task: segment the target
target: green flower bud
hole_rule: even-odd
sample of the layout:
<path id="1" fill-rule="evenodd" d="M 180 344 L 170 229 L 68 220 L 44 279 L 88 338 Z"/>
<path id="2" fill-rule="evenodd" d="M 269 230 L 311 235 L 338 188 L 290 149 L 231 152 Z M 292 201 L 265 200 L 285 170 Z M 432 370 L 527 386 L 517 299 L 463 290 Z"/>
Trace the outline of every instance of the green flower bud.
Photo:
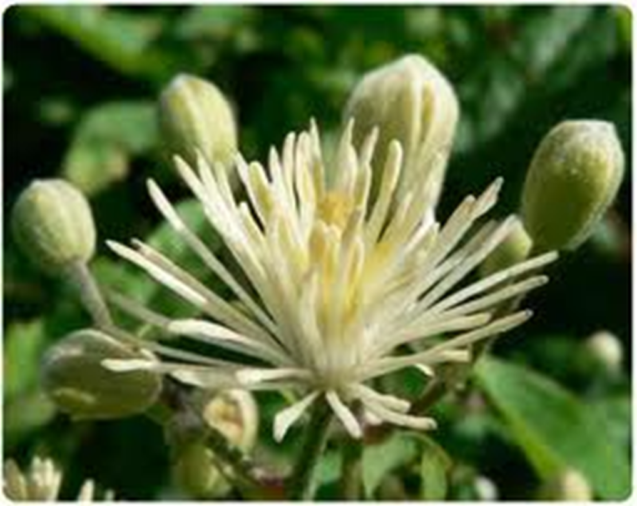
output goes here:
<path id="1" fill-rule="evenodd" d="M 216 465 L 213 452 L 201 443 L 190 443 L 180 450 L 179 455 L 172 468 L 172 475 L 174 483 L 191 497 L 198 499 L 209 499 L 221 496 L 229 490 L 229 486 Z"/>
<path id="2" fill-rule="evenodd" d="M 532 241 L 521 222 L 518 221 L 506 239 L 485 259 L 480 268 L 480 273 L 481 277 L 486 277 L 491 274 L 514 265 L 527 259 L 531 251 L 532 245 Z"/>
<path id="3" fill-rule="evenodd" d="M 399 185 L 399 198 L 406 192 L 414 189 L 415 184 L 429 176 L 427 197 L 433 208 L 441 191 L 446 163 L 451 147 L 459 114 L 458 101 L 451 85 L 435 66 L 419 55 L 408 55 L 396 61 L 374 70 L 365 75 L 356 87 L 349 99 L 345 112 L 345 118 L 354 118 L 355 124 L 353 139 L 356 147 L 361 148 L 365 138 L 375 126 L 379 128 L 378 143 L 373 161 L 374 175 L 373 189 L 378 186 L 382 169 L 390 142 L 395 139 L 400 142 L 404 151 L 405 161 Z"/>
<path id="4" fill-rule="evenodd" d="M 107 335 L 94 329 L 84 329 L 76 332 L 60 341 L 48 351 L 44 361 L 44 384 L 48 393 L 59 408 L 76 419 L 111 419 L 129 416 L 143 412 L 155 402 L 161 390 L 161 378 L 156 372 L 145 370 L 116 372 L 103 367 L 102 360 L 110 359 L 149 358 L 141 352 L 135 351 Z"/>
<path id="5" fill-rule="evenodd" d="M 544 500 L 575 501 L 592 501 L 593 495 L 590 485 L 584 476 L 579 472 L 573 469 L 568 469 L 545 483 L 542 487 L 539 493 L 539 499 Z"/>
<path id="6" fill-rule="evenodd" d="M 608 372 L 615 373 L 620 372 L 624 356 L 622 344 L 618 337 L 607 331 L 599 331 L 587 338 L 585 345 L 588 350 L 596 361 L 605 368 Z"/>
<path id="7" fill-rule="evenodd" d="M 40 268 L 49 273 L 53 273 L 74 262 L 88 262 L 95 252 L 96 234 L 92 213 L 89 204 L 83 194 L 68 182 L 60 179 L 35 180 L 20 195 L 13 209 L 12 220 L 12 227 L 15 240 L 24 253 Z"/>
<path id="8" fill-rule="evenodd" d="M 206 423 L 220 432 L 233 444 L 248 452 L 255 444 L 258 427 L 258 411 L 253 396 L 248 392 L 240 390 L 231 390 L 212 394 L 208 392 L 199 392 L 193 400 Z M 221 497 L 229 491 L 229 485 L 219 470 L 213 453 L 203 442 L 181 438 L 184 443 L 178 448 L 172 470 L 173 479 L 177 486 L 195 498 L 206 499 Z"/>
<path id="9" fill-rule="evenodd" d="M 230 105 L 220 90 L 211 82 L 186 74 L 181 74 L 174 78 L 160 95 L 159 121 L 171 155 L 178 154 L 191 165 L 195 164 L 197 150 L 201 152 L 209 163 L 221 163 L 228 166 L 237 152 L 237 130 Z"/>
<path id="10" fill-rule="evenodd" d="M 541 142 L 535 153 L 528 172 L 522 195 L 522 213 L 525 226 L 538 249 L 542 251 L 554 249 L 575 249 L 588 237 L 593 227 L 600 219 L 615 197 L 620 185 L 624 170 L 624 155 L 613 124 L 601 121 L 566 121 L 553 128 Z"/>

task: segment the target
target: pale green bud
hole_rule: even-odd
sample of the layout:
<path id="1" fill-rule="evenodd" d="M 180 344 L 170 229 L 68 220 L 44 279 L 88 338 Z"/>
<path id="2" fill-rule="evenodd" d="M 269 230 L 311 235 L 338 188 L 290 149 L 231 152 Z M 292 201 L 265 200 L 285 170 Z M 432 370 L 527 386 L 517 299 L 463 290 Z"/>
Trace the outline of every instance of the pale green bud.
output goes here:
<path id="1" fill-rule="evenodd" d="M 590 485 L 584 476 L 579 472 L 573 469 L 568 469 L 545 483 L 542 487 L 539 494 L 539 499 L 544 500 L 573 501 L 592 501 L 593 495 Z"/>
<path id="2" fill-rule="evenodd" d="M 197 151 L 201 152 L 209 163 L 221 163 L 228 167 L 237 152 L 237 130 L 231 107 L 222 93 L 212 82 L 187 74 L 180 74 L 171 81 L 161 94 L 159 108 L 159 118 L 161 127 L 171 155 L 179 155 L 191 165 L 195 165 Z"/>
<path id="3" fill-rule="evenodd" d="M 18 245 L 29 259 L 46 272 L 53 273 L 74 262 L 87 262 L 94 255 L 96 239 L 96 231 L 90 206 L 84 195 L 68 182 L 60 179 L 49 179 L 47 180 L 35 180 L 20 195 L 13 209 L 12 218 L 13 235 Z"/>
<path id="4" fill-rule="evenodd" d="M 459 113 L 458 102 L 452 86 L 436 67 L 419 55 L 408 55 L 396 61 L 371 71 L 364 76 L 351 94 L 345 110 L 345 118 L 355 118 L 355 128 L 353 138 L 355 146 L 360 149 L 366 136 L 377 126 L 379 130 L 378 142 L 373 160 L 374 176 L 374 189 L 378 185 L 390 142 L 394 140 L 400 141 L 404 154 L 404 162 L 399 187 L 399 197 L 414 189 L 418 183 L 429 176 L 427 198 L 434 207 L 441 192 L 446 164 L 451 148 Z"/>
<path id="5" fill-rule="evenodd" d="M 616 373 L 621 369 L 624 354 L 622 344 L 618 337 L 610 332 L 606 331 L 599 331 L 588 337 L 585 343 L 586 348 L 590 351 L 591 355 L 609 372 Z"/>
<path id="6" fill-rule="evenodd" d="M 601 121 L 583 120 L 562 122 L 552 129 L 541 142 L 535 153 L 527 175 L 522 198 L 522 212 L 524 223 L 538 250 L 565 249 L 573 250 L 587 239 L 594 226 L 601 218 L 617 194 L 624 171 L 624 155 L 613 124 Z"/>
<path id="7" fill-rule="evenodd" d="M 518 221 L 504 241 L 485 259 L 480 268 L 480 273 L 481 277 L 485 277 L 489 275 L 512 266 L 523 261 L 528 258 L 532 248 L 532 241 L 521 222 Z"/>
<path id="8" fill-rule="evenodd" d="M 103 366 L 102 362 L 107 359 L 128 359 L 141 358 L 148 359 L 147 355 L 132 349 L 100 331 L 88 329 L 76 332 L 58 342 L 48 351 L 43 364 L 45 388 L 58 407 L 76 419 L 109 419 L 129 416 L 143 412 L 155 402 L 161 390 L 161 378 L 155 371 L 139 370 L 120 372 L 113 371 Z"/>
<path id="9" fill-rule="evenodd" d="M 258 410 L 253 397 L 249 392 L 241 390 L 230 390 L 213 394 L 203 391 L 198 393 L 193 400 L 206 423 L 220 432 L 233 444 L 248 452 L 255 444 L 258 428 Z M 203 442 L 195 440 L 185 441 L 184 445 L 177 449 L 177 455 L 172 470 L 174 481 L 179 487 L 193 497 L 202 499 L 220 497 L 228 492 L 229 485 L 219 470 L 213 453 Z"/>

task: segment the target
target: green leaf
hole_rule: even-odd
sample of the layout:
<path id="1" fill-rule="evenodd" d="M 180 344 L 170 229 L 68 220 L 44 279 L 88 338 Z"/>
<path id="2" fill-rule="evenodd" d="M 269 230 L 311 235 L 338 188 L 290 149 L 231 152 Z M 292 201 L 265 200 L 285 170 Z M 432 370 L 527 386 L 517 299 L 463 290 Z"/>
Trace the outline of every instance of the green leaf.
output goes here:
<path id="1" fill-rule="evenodd" d="M 7 400 L 27 391 L 37 384 L 39 373 L 41 356 L 47 340 L 44 331 L 42 320 L 36 320 L 31 322 L 14 324 L 9 327 L 5 335 L 4 360 L 5 367 L 4 378 L 4 395 Z"/>
<path id="2" fill-rule="evenodd" d="M 382 481 L 385 476 L 400 467 L 416 459 L 418 455 L 419 443 L 418 436 L 414 434 L 404 433 L 400 434 L 396 434 L 379 444 L 365 447 L 363 455 L 363 484 L 366 496 L 370 498 Z"/>
<path id="3" fill-rule="evenodd" d="M 126 177 L 132 157 L 148 151 L 155 145 L 157 138 L 157 129 L 153 102 L 140 101 L 138 102 L 114 102 L 101 105 L 88 112 L 77 128 L 69 150 L 63 163 L 63 175 L 85 192 L 91 194 L 101 191 L 113 183 Z"/>
<path id="4" fill-rule="evenodd" d="M 252 14 L 250 6 L 228 5 L 199 5 L 189 8 L 181 18 L 175 23 L 175 33 L 181 36 L 189 38 L 200 37 L 222 37 L 233 33 L 242 28 L 249 20 Z"/>
<path id="5" fill-rule="evenodd" d="M 10 445 L 17 445 L 22 441 L 32 436 L 33 432 L 41 428 L 52 420 L 56 412 L 55 407 L 51 400 L 41 390 L 37 390 L 25 395 L 20 395 L 10 402 L 7 402 L 4 407 L 4 432 L 5 440 Z"/>
<path id="6" fill-rule="evenodd" d="M 315 472 L 315 477 L 317 488 L 328 483 L 335 482 L 339 479 L 342 465 L 342 457 L 341 452 L 335 451 L 327 451 L 321 458 L 318 463 Z"/>
<path id="7" fill-rule="evenodd" d="M 441 501 L 446 499 L 447 493 L 448 478 L 447 474 L 451 467 L 452 463 L 450 458 L 442 448 L 430 438 L 423 435 L 420 438 L 423 444 L 423 449 L 420 468 L 421 482 L 420 499 L 431 501 Z"/>
<path id="8" fill-rule="evenodd" d="M 478 384 L 506 420 L 517 442 L 541 478 L 548 479 L 568 468 L 574 468 L 582 473 L 602 499 L 623 499 L 630 491 L 630 472 L 626 449 L 619 446 L 614 438 L 610 436 L 606 421 L 571 394 L 553 381 L 525 368 L 491 358 L 485 359 L 476 366 L 475 374 Z"/>
<path id="9" fill-rule="evenodd" d="M 30 17 L 36 18 L 42 23 L 63 35 L 89 54 L 121 73 L 133 76 L 152 76 L 159 75 L 164 65 L 151 48 L 151 43 L 157 35 L 160 26 L 154 17 L 134 15 L 116 10 L 111 7 L 87 5 L 22 6 L 21 12 Z"/>

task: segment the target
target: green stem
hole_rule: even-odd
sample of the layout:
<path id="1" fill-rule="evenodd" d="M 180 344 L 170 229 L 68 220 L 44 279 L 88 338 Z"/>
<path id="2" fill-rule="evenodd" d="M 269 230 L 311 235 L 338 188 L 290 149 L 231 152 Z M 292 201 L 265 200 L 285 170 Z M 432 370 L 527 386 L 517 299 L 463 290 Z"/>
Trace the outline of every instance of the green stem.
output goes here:
<path id="1" fill-rule="evenodd" d="M 349 440 L 344 443 L 342 449 L 342 466 L 340 486 L 341 490 L 341 498 L 345 500 L 360 500 L 362 496 L 362 467 L 363 445 L 362 439 L 357 440 Z"/>
<path id="2" fill-rule="evenodd" d="M 222 433 L 213 427 L 207 426 L 206 441 L 207 446 L 213 451 L 215 458 L 227 465 L 237 486 L 242 492 L 250 494 L 261 489 L 262 485 L 255 475 L 255 466 L 251 459 L 244 454 L 238 447 L 230 443 Z"/>
<path id="3" fill-rule="evenodd" d="M 113 325 L 112 319 L 110 313 L 96 281 L 85 262 L 77 261 L 70 264 L 66 270 L 66 277 L 77 292 L 80 300 L 93 319 L 95 326 L 105 331 Z"/>
<path id="4" fill-rule="evenodd" d="M 320 399 L 312 409 L 310 422 L 305 435 L 305 439 L 297 460 L 293 473 L 288 482 L 289 499 L 307 501 L 312 499 L 313 493 L 312 479 L 314 470 L 324 449 L 327 439 L 332 413 L 329 407 L 324 399 Z"/>

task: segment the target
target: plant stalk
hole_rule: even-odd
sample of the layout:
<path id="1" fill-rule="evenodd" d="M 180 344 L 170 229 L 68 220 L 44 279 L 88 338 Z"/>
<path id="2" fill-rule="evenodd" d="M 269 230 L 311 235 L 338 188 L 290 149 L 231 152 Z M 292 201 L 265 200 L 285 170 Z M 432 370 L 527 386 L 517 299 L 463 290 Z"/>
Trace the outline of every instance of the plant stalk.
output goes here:
<path id="1" fill-rule="evenodd" d="M 65 273 L 67 278 L 77 293 L 81 302 L 90 315 L 96 327 L 103 330 L 109 329 L 113 324 L 112 318 L 109 310 L 96 281 L 85 262 L 79 261 L 75 261 L 68 266 Z"/>
<path id="2" fill-rule="evenodd" d="M 316 403 L 311 412 L 310 424 L 307 428 L 304 441 L 295 466 L 293 473 L 288 482 L 289 500 L 299 500 L 308 501 L 312 499 L 313 493 L 313 487 L 312 480 L 314 471 L 326 444 L 332 413 L 325 399 L 321 398 Z"/>

